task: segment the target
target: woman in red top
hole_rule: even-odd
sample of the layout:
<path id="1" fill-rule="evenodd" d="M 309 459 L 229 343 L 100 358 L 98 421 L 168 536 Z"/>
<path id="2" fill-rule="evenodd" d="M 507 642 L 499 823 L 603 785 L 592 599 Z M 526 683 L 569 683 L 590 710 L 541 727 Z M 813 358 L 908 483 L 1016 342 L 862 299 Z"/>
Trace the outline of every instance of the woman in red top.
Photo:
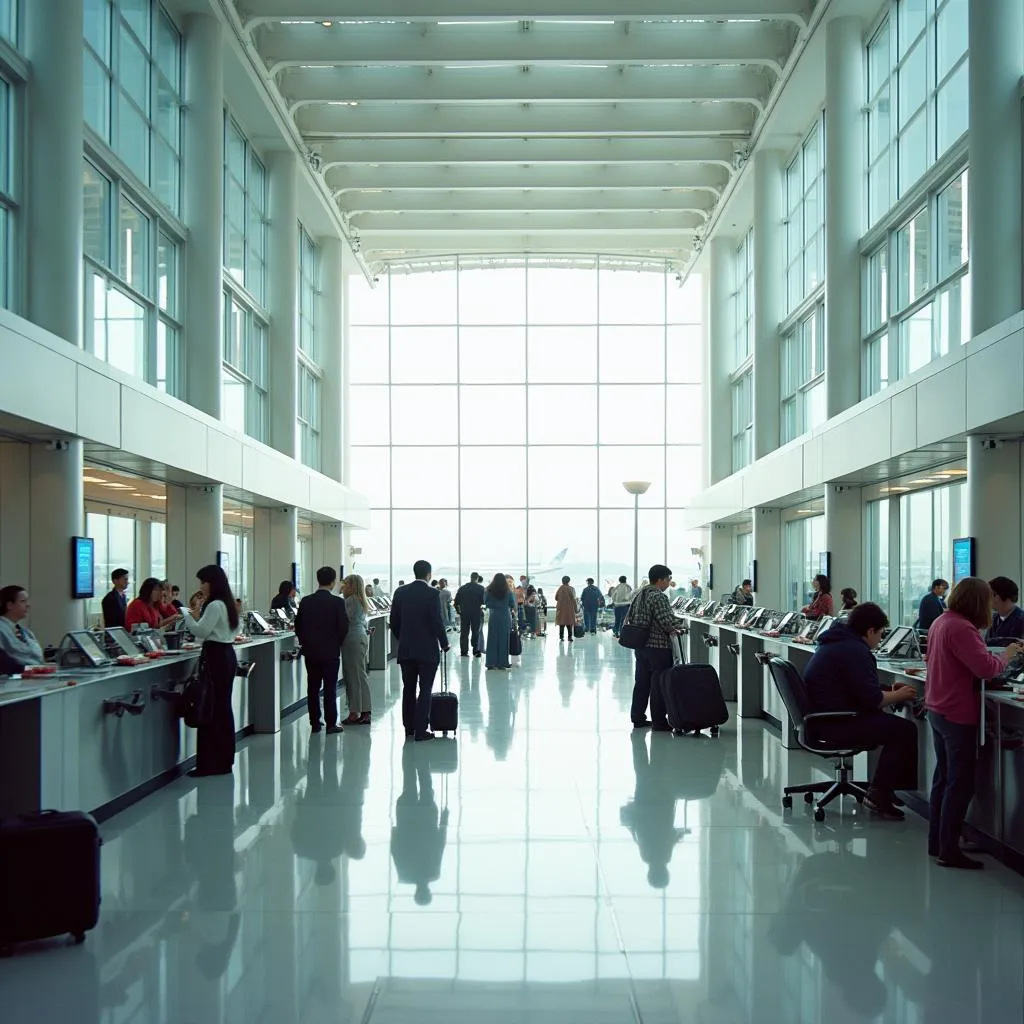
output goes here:
<path id="1" fill-rule="evenodd" d="M 807 619 L 815 620 L 834 615 L 834 605 L 831 593 L 831 586 L 829 578 L 822 574 L 818 574 L 812 581 L 812 587 L 815 592 L 815 596 L 811 603 L 800 610 Z"/>
<path id="2" fill-rule="evenodd" d="M 975 789 L 975 782 L 980 701 L 976 680 L 994 678 L 1022 649 L 1016 642 L 997 657 L 987 651 L 980 631 L 991 624 L 991 591 L 987 581 L 969 576 L 957 583 L 949 597 L 946 612 L 935 620 L 928 633 L 926 701 L 936 756 L 936 764 L 930 798 L 929 829 L 929 855 L 937 857 L 940 866 L 973 869 L 984 867 L 982 863 L 966 856 L 959 847 L 962 826 Z"/>
<path id="3" fill-rule="evenodd" d="M 179 615 L 164 616 L 161 611 L 163 592 L 161 581 L 155 578 L 147 578 L 141 585 L 136 599 L 129 603 L 126 610 L 126 627 L 130 632 L 136 624 L 145 624 L 154 629 L 161 629 L 175 621 Z"/>

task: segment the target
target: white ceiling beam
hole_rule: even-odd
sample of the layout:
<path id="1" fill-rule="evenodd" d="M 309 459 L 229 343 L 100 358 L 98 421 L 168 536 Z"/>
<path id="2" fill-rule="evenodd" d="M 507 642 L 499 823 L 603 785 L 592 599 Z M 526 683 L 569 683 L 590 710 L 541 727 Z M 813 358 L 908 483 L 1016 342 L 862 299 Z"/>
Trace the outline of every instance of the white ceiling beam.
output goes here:
<path id="1" fill-rule="evenodd" d="M 296 21 L 407 21 L 424 22 L 453 21 L 566 20 L 623 20 L 623 0 L 507 0 L 498 7 L 490 0 L 441 0 L 425 10 L 423 0 L 244 0 L 242 16 L 247 28 L 263 22 Z M 627 12 L 630 20 L 710 19 L 715 20 L 756 19 L 789 21 L 804 27 L 816 0 L 637 0 L 635 8 Z"/>
<path id="2" fill-rule="evenodd" d="M 593 135 L 604 136 L 721 137 L 748 138 L 755 121 L 753 108 L 744 104 L 701 104 L 665 102 L 644 104 L 582 104 L 568 105 L 538 104 L 499 106 L 454 105 L 406 107 L 394 104 L 363 104 L 355 107 L 318 105 L 301 108 L 295 121 L 308 143 L 341 138 L 402 137 L 533 137 L 551 135 L 566 137 Z"/>
<path id="3" fill-rule="evenodd" d="M 660 188 L 709 191 L 718 197 L 729 181 L 729 173 L 718 165 L 694 165 L 683 169 L 654 164 L 618 164 L 603 166 L 550 164 L 529 166 L 515 165 L 491 165 L 434 166 L 390 165 L 375 168 L 367 165 L 335 167 L 325 177 L 335 197 L 365 189 L 517 189 L 547 189 L 562 190 Z"/>
<path id="4" fill-rule="evenodd" d="M 412 67 L 288 69 L 278 77 L 279 88 L 290 104 L 291 113 L 315 103 L 401 102 L 415 104 L 465 103 L 592 102 L 623 103 L 656 100 L 703 102 L 729 101 L 749 103 L 761 112 L 774 78 L 762 69 L 747 67 L 665 67 L 575 68 L 545 66 L 528 69 L 494 66 L 488 68 L 434 69 Z"/>
<path id="5" fill-rule="evenodd" d="M 606 190 L 593 189 L 588 191 L 548 190 L 452 190 L 404 190 L 396 191 L 366 190 L 349 193 L 342 197 L 341 209 L 349 216 L 367 213 L 426 212 L 581 211 L 659 211 L 693 215 L 702 222 L 708 217 L 713 196 L 694 192 L 672 191 L 662 189 Z"/>
<path id="6" fill-rule="evenodd" d="M 326 67 L 393 65 L 443 66 L 476 65 L 494 62 L 515 66 L 572 63 L 597 64 L 685 64 L 689 65 L 750 64 L 763 66 L 778 74 L 796 38 L 792 27 L 775 23 L 725 24 L 708 22 L 681 24 L 554 25 L 541 23 L 524 28 L 519 26 L 338 25 L 327 31 L 319 25 L 283 26 L 258 34 L 257 45 L 273 76 L 286 67 L 320 65 Z"/>
<path id="7" fill-rule="evenodd" d="M 630 163 L 717 164 L 729 169 L 736 149 L 734 143 L 726 140 L 637 138 L 595 139 L 559 139 L 555 138 L 523 139 L 453 139 L 416 140 L 394 139 L 349 140 L 325 143 L 319 148 L 325 172 L 337 166 L 402 164 L 439 165 L 472 163 L 483 164 L 535 164 L 539 163 L 600 164 Z"/>
<path id="8" fill-rule="evenodd" d="M 703 228 L 703 217 L 678 212 L 622 211 L 584 211 L 506 211 L 483 213 L 466 213 L 449 211 L 408 213 L 370 213 L 353 216 L 350 225 L 358 233 L 362 243 L 376 245 L 383 238 L 407 237 L 440 231 L 473 234 L 514 230 L 541 233 L 568 231 L 581 232 L 618 232 L 692 236 Z"/>

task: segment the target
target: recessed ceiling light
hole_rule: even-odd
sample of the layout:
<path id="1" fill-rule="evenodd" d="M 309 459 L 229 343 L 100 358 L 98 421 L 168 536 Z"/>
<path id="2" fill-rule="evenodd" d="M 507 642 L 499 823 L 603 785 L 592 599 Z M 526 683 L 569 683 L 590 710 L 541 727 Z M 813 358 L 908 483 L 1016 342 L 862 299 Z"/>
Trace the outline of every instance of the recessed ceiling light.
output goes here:
<path id="1" fill-rule="evenodd" d="M 926 478 L 908 481 L 908 484 L 912 486 L 928 484 L 935 482 L 934 478 Z"/>
<path id="2" fill-rule="evenodd" d="M 954 476 L 967 476 L 969 472 L 965 469 L 951 469 L 943 471 L 946 475 Z"/>

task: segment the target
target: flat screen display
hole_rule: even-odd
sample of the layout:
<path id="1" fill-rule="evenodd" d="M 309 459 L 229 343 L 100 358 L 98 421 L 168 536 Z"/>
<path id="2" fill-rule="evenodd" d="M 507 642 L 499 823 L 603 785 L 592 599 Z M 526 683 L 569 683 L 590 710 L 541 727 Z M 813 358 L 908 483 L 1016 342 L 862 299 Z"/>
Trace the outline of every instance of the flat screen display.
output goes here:
<path id="1" fill-rule="evenodd" d="M 249 613 L 252 619 L 257 625 L 261 629 L 265 632 L 270 631 L 272 628 L 269 622 L 258 612 L 253 611 Z"/>
<path id="2" fill-rule="evenodd" d="M 953 539 L 953 583 L 975 574 L 975 540 L 972 536 Z"/>
<path id="3" fill-rule="evenodd" d="M 86 599 L 95 597 L 94 582 L 94 539 L 87 537 L 72 537 L 71 541 L 72 579 L 72 599 Z"/>
<path id="4" fill-rule="evenodd" d="M 129 633 L 124 628 L 118 627 L 112 627 L 105 630 L 106 635 L 114 642 L 124 655 L 135 657 L 139 655 L 140 651 L 138 646 L 132 639 Z"/>
<path id="5" fill-rule="evenodd" d="M 907 653 L 907 649 L 914 634 L 912 627 L 899 626 L 892 629 L 877 651 L 878 657 L 897 657 Z"/>
<path id="6" fill-rule="evenodd" d="M 106 664 L 109 660 L 105 650 L 101 648 L 92 634 L 86 631 L 75 631 L 69 634 L 74 642 L 85 655 L 92 665 L 98 667 Z"/>
<path id="7" fill-rule="evenodd" d="M 822 637 L 835 622 L 835 618 L 830 616 L 824 616 L 820 621 L 819 619 L 820 624 L 814 635 L 815 639 L 818 640 Z"/>
<path id="8" fill-rule="evenodd" d="M 775 627 L 775 629 L 781 632 L 787 628 L 793 620 L 796 614 L 795 612 L 788 612 L 779 620 Z"/>

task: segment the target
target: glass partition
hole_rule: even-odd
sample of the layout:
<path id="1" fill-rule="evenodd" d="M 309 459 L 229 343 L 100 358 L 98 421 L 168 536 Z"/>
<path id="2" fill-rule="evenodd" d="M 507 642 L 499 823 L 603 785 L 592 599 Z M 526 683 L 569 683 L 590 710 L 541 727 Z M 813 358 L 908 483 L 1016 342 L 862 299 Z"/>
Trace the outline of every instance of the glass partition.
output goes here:
<path id="1" fill-rule="evenodd" d="M 785 524 L 785 580 L 784 603 L 788 609 L 798 610 L 810 602 L 812 597 L 811 580 L 819 571 L 819 553 L 825 549 L 825 523 L 823 514 L 791 521 Z"/>
<path id="2" fill-rule="evenodd" d="M 933 579 L 940 578 L 952 581 L 952 539 L 961 533 L 967 486 L 961 483 L 902 495 L 900 499 L 900 596 L 899 621 L 909 626 L 917 619 L 919 601 L 929 591 Z"/>

